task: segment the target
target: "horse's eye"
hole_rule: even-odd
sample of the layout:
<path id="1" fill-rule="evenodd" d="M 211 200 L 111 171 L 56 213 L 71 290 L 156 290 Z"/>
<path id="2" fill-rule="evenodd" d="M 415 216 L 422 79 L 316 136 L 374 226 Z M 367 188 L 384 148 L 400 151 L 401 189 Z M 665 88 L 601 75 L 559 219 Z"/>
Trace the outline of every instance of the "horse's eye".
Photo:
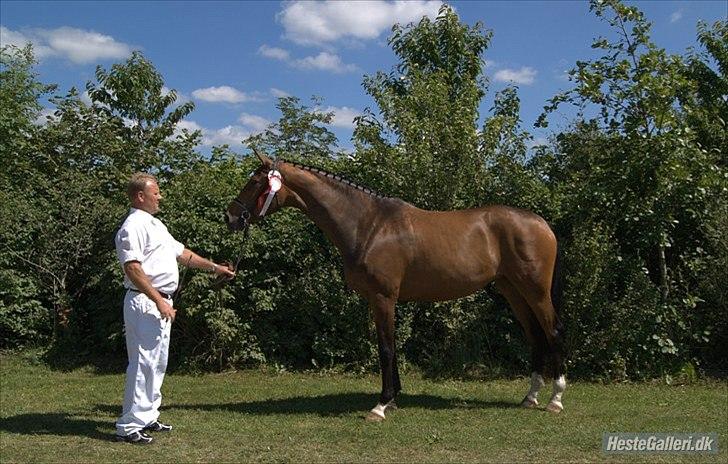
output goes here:
<path id="1" fill-rule="evenodd" d="M 251 171 L 249 175 L 249 178 L 253 177 L 255 175 L 256 171 Z"/>

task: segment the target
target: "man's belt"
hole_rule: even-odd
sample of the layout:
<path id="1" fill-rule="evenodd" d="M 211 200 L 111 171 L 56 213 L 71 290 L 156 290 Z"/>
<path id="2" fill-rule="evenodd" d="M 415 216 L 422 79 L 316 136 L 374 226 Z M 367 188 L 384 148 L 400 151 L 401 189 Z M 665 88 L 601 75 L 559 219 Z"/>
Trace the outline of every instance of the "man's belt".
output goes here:
<path id="1" fill-rule="evenodd" d="M 172 295 L 159 291 L 158 292 L 159 294 L 166 299 L 171 300 L 173 299 Z M 140 291 L 135 289 L 127 288 L 128 291 L 136 293 L 144 293 Z"/>

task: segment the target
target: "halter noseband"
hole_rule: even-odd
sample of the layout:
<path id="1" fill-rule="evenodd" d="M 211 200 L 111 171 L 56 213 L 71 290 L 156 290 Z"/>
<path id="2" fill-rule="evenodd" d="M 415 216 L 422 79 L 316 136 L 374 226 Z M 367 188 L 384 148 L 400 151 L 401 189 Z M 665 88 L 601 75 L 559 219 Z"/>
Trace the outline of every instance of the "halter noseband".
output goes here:
<path id="1" fill-rule="evenodd" d="M 251 216 L 250 212 L 244 204 L 236 197 L 232 201 L 240 207 L 242 211 L 236 222 L 239 226 L 240 229 L 247 230 Z"/>

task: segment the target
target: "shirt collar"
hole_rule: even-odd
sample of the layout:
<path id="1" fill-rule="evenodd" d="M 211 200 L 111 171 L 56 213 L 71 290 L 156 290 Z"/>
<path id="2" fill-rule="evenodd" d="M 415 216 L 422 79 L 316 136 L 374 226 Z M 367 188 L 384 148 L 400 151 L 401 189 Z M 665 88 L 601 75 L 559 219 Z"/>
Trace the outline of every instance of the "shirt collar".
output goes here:
<path id="1" fill-rule="evenodd" d="M 138 208 L 131 207 L 130 210 L 129 215 L 135 214 L 136 215 L 140 215 L 147 218 L 148 219 L 154 219 L 154 216 L 147 212 L 141 209 L 136 209 Z"/>

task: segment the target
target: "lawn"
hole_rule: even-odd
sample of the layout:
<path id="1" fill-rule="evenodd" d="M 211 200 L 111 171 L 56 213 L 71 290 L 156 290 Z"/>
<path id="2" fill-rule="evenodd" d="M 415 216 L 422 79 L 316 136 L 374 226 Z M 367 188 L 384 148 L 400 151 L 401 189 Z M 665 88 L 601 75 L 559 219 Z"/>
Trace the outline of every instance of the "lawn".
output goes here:
<path id="1" fill-rule="evenodd" d="M 726 462 L 728 427 L 728 392 L 725 382 L 712 381 L 688 386 L 670 386 L 656 383 L 607 385 L 572 382 L 564 395 L 565 411 L 557 416 L 541 410 L 526 410 L 516 407 L 527 387 L 527 380 L 470 381 L 430 380 L 409 372 L 403 379 L 404 390 L 398 401 L 400 409 L 391 413 L 384 423 L 365 422 L 363 418 L 376 401 L 380 377 L 308 373 L 273 373 L 256 370 L 195 376 L 170 374 L 165 381 L 162 419 L 176 426 L 172 434 L 155 434 L 156 442 L 146 447 L 113 442 L 115 419 L 119 412 L 123 386 L 123 374 L 102 375 L 85 368 L 69 372 L 53 371 L 27 355 L 0 355 L 0 462 L 13 462 L 451 462 Z M 602 433 L 611 432 L 718 432 L 719 455 L 605 455 L 601 450 Z"/>

